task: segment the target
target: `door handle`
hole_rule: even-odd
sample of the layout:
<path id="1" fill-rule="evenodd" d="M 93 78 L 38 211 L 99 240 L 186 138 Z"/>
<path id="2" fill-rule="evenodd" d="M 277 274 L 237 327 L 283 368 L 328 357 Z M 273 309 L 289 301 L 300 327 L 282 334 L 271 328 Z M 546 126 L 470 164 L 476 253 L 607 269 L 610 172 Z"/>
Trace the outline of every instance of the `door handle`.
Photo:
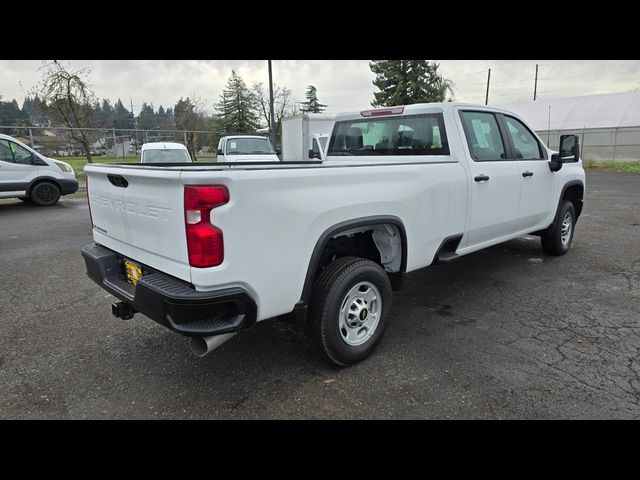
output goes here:
<path id="1" fill-rule="evenodd" d="M 487 181 L 488 181 L 490 177 L 488 175 L 482 174 L 481 175 L 475 176 L 474 179 L 476 182 Z"/>
<path id="2" fill-rule="evenodd" d="M 530 177 L 534 175 L 534 173 L 530 171 L 526 170 L 528 171 L 523 172 L 522 175 L 524 177 Z"/>

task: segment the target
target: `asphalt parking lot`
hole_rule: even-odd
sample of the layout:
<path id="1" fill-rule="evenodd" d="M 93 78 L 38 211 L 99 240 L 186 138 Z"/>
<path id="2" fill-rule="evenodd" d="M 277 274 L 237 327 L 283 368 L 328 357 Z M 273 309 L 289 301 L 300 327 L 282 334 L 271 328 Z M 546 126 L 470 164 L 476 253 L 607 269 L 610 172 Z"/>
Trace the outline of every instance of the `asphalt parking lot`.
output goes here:
<path id="1" fill-rule="evenodd" d="M 390 325 L 376 353 L 367 361 L 347 369 L 334 368 L 310 353 L 302 337 L 281 321 L 265 321 L 239 335 L 205 358 L 192 356 L 186 339 L 139 315 L 129 321 L 114 319 L 109 310 L 113 298 L 87 278 L 79 249 L 92 240 L 85 197 L 65 198 L 56 207 L 38 208 L 16 201 L 0 203 L 0 418 L 5 419 L 323 419 L 425 419 L 470 418 L 487 419 L 640 418 L 640 175 L 589 173 L 584 211 L 577 225 L 573 247 L 565 257 L 545 257 L 536 237 L 523 237 L 465 257 L 451 264 L 441 265 L 409 274 L 405 290 L 395 295 Z"/>

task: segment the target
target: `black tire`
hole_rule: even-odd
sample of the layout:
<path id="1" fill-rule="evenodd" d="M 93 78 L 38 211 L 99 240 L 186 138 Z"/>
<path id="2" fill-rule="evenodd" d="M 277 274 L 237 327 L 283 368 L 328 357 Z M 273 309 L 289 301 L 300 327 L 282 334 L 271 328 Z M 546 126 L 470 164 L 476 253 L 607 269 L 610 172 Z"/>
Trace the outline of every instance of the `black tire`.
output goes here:
<path id="1" fill-rule="evenodd" d="M 50 206 L 57 203 L 61 194 L 60 189 L 55 183 L 49 182 L 40 182 L 31 189 L 30 196 L 33 203 L 40 206 Z"/>
<path id="2" fill-rule="evenodd" d="M 569 249 L 571 245 L 575 230 L 575 210 L 572 202 L 565 200 L 560 206 L 555 220 L 553 229 L 542 234 L 541 241 L 543 250 L 546 254 L 554 256 L 560 256 L 565 254 Z M 566 229 L 566 221 L 569 221 L 570 230 L 568 239 L 565 234 L 565 240 L 563 243 L 563 224 Z"/>
<path id="3" fill-rule="evenodd" d="M 334 261 L 316 278 L 310 304 L 309 317 L 305 326 L 306 334 L 311 343 L 321 354 L 340 367 L 353 365 L 365 359 L 372 353 L 383 334 L 387 323 L 387 317 L 392 301 L 392 290 L 388 275 L 379 265 L 372 261 L 358 257 L 344 257 Z M 346 329 L 340 329 L 340 313 L 343 306 L 349 298 L 348 294 L 361 282 L 367 282 L 375 287 L 372 292 L 380 295 L 382 306 L 374 300 L 369 306 L 365 300 L 362 308 L 354 318 L 355 323 L 366 320 L 369 313 L 373 319 L 377 316 L 371 312 L 377 310 L 378 317 L 377 324 L 371 328 L 371 333 L 365 328 L 359 328 L 366 339 L 360 345 L 350 345 L 343 337 Z M 361 286 L 367 293 L 369 287 Z M 350 330 L 358 332 L 358 326 Z M 358 297 L 354 302 L 363 300 Z M 370 312 L 366 309 L 371 307 Z"/>

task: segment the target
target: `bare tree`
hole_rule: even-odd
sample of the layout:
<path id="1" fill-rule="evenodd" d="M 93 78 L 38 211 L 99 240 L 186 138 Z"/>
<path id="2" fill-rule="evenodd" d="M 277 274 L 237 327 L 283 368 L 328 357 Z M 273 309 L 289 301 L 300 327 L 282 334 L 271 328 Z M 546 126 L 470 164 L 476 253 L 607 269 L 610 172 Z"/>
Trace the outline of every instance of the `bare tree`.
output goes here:
<path id="1" fill-rule="evenodd" d="M 196 161 L 196 155 L 198 143 L 198 134 L 193 130 L 201 130 L 205 129 L 206 120 L 203 106 L 207 103 L 206 99 L 194 95 L 185 99 L 181 98 L 174 107 L 175 128 L 186 131 L 187 143 L 187 147 L 193 160 Z"/>
<path id="2" fill-rule="evenodd" d="M 298 102 L 293 99 L 291 90 L 285 87 L 280 87 L 274 84 L 274 115 L 276 124 L 275 133 L 281 133 L 281 122 L 284 117 L 299 113 Z M 253 85 L 253 93 L 257 101 L 260 119 L 265 121 L 267 127 L 271 130 L 269 98 L 269 92 L 265 90 L 262 81 Z"/>
<path id="3" fill-rule="evenodd" d="M 91 140 L 89 133 L 83 129 L 92 127 L 94 123 L 92 106 L 97 100 L 88 78 L 90 70 L 86 68 L 74 71 L 55 60 L 51 62 L 44 62 L 40 69 L 43 73 L 42 79 L 34 91 L 46 104 L 56 118 L 67 127 L 81 130 L 69 130 L 71 138 L 81 145 L 88 162 L 92 163 L 90 144 Z"/>

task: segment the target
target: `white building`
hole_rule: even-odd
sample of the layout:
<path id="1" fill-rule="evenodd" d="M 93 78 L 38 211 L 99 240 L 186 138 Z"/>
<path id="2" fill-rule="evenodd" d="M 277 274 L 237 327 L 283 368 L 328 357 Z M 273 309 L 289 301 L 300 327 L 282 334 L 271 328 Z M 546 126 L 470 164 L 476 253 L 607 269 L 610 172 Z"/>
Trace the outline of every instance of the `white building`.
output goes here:
<path id="1" fill-rule="evenodd" d="M 495 105 L 514 112 L 523 117 L 551 148 L 557 148 L 560 134 L 576 134 L 581 137 L 582 158 L 587 161 L 605 162 L 610 161 L 640 161 L 640 90 L 631 92 L 538 100 Z"/>

